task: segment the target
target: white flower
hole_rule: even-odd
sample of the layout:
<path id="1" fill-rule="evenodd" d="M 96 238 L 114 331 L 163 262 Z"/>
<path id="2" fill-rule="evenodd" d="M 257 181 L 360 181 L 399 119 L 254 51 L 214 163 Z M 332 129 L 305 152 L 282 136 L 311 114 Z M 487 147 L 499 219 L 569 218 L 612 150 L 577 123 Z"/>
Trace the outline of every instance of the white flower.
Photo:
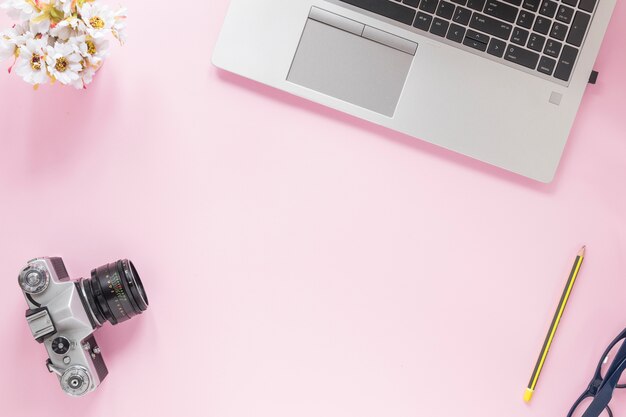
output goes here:
<path id="1" fill-rule="evenodd" d="M 44 55 L 44 50 L 47 46 L 47 38 L 42 38 L 40 39 L 29 39 L 26 44 L 20 47 L 20 58 L 16 67 L 16 73 L 28 83 L 34 85 L 38 85 L 47 83 L 49 79 L 47 72 L 46 63 Z"/>
<path id="2" fill-rule="evenodd" d="M 127 9 L 122 7 L 114 10 L 101 4 L 96 0 L 0 0 L 0 9 L 6 9 L 8 14 L 21 22 L 0 33 L 0 61 L 10 59 L 12 63 L 9 72 L 14 68 L 19 76 L 26 82 L 36 86 L 58 80 L 60 84 L 71 85 L 77 88 L 86 88 L 109 55 L 109 41 L 105 38 L 110 35 L 116 38 L 122 45 L 125 41 Z"/>
<path id="3" fill-rule="evenodd" d="M 47 51 L 46 62 L 50 75 L 63 84 L 70 84 L 80 78 L 78 74 L 82 69 L 82 58 L 75 50 L 74 46 L 69 43 L 61 43 L 57 42 L 54 47 L 50 46 L 47 46 Z"/>
<path id="4" fill-rule="evenodd" d="M 127 10 L 125 7 L 121 7 L 115 12 L 114 17 L 115 20 L 112 29 L 113 34 L 118 40 L 122 46 L 126 41 L 126 28 Z"/>
<path id="5" fill-rule="evenodd" d="M 55 3 L 55 7 L 56 9 L 61 11 L 64 13 L 64 17 L 68 17 L 72 15 L 72 6 L 74 2 L 73 0 L 56 0 Z"/>
<path id="6" fill-rule="evenodd" d="M 71 83 L 77 89 L 86 89 L 86 86 L 92 82 L 94 76 L 98 69 L 98 68 L 91 66 L 86 66 L 79 74 L 79 79 Z"/>
<path id="7" fill-rule="evenodd" d="M 101 38 L 111 32 L 115 19 L 114 13 L 107 7 L 87 2 L 79 10 L 81 17 L 87 28 L 87 31 L 90 36 L 94 38 Z"/>
<path id="8" fill-rule="evenodd" d="M 8 15 L 12 18 L 16 20 L 25 21 L 30 19 L 35 16 L 39 12 L 34 1 L 24 0 L 8 0 L 1 4 L 0 3 L 0 8 L 7 10 Z"/>
<path id="9" fill-rule="evenodd" d="M 73 37 L 79 36 L 83 34 L 87 29 L 85 23 L 81 20 L 75 16 L 70 16 L 58 23 L 55 27 L 50 30 L 50 35 L 58 38 L 62 40 L 67 40 Z"/>
<path id="10" fill-rule="evenodd" d="M 80 36 L 72 39 L 71 41 L 83 58 L 87 59 L 89 63 L 96 66 L 100 66 L 102 62 L 108 55 L 108 51 L 109 41 L 104 39 L 95 39 L 88 36 Z"/>
<path id="11" fill-rule="evenodd" d="M 31 33 L 32 32 L 33 36 L 39 34 L 47 34 L 49 31 L 51 26 L 51 22 L 48 18 L 44 18 L 44 13 L 40 13 L 30 20 L 29 24 Z"/>
<path id="12" fill-rule="evenodd" d="M 0 62 L 6 60 L 15 55 L 17 48 L 15 44 L 7 38 L 0 34 Z"/>
<path id="13" fill-rule="evenodd" d="M 19 53 L 19 47 L 25 43 L 26 39 L 26 30 L 24 26 L 20 25 L 16 25 L 16 26 L 0 33 L 0 62 L 1 62 L 12 57 L 17 57 Z"/>

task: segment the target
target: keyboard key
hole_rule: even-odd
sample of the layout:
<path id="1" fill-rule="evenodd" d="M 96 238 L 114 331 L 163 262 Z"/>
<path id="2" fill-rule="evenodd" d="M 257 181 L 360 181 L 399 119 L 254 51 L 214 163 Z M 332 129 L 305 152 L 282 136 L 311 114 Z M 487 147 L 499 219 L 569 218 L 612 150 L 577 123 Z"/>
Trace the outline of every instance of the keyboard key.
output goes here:
<path id="1" fill-rule="evenodd" d="M 453 19 L 454 22 L 464 26 L 468 25 L 469 22 L 471 18 L 472 14 L 471 10 L 460 7 L 457 7 Z"/>
<path id="2" fill-rule="evenodd" d="M 550 40 L 547 41 L 546 46 L 544 50 L 544 54 L 557 58 L 559 57 L 562 47 L 561 43 L 550 39 Z"/>
<path id="3" fill-rule="evenodd" d="M 463 44 L 472 48 L 485 52 L 487 48 L 487 44 L 478 41 L 470 38 L 466 37 L 463 42 Z"/>
<path id="4" fill-rule="evenodd" d="M 549 75 L 552 75 L 553 72 L 556 64 L 556 60 L 555 60 L 546 56 L 542 57 L 538 65 L 537 70 L 542 73 Z"/>
<path id="5" fill-rule="evenodd" d="M 551 21 L 548 19 L 544 17 L 540 16 L 538 16 L 535 22 L 535 24 L 533 30 L 546 36 L 549 32 L 551 27 Z"/>
<path id="6" fill-rule="evenodd" d="M 519 14 L 517 21 L 517 25 L 527 29 L 531 29 L 534 22 L 534 18 L 535 18 L 534 14 L 528 11 L 522 10 Z"/>
<path id="7" fill-rule="evenodd" d="M 443 0 L 440 3 L 438 8 L 436 12 L 437 15 L 445 19 L 451 19 L 454 13 L 455 7 L 453 4 Z"/>
<path id="8" fill-rule="evenodd" d="M 525 46 L 529 36 L 529 32 L 524 29 L 519 28 L 515 28 L 513 31 L 511 38 L 511 42 L 515 43 L 522 46 Z"/>
<path id="9" fill-rule="evenodd" d="M 539 60 L 540 55 L 536 53 L 511 44 L 507 48 L 504 58 L 509 61 L 531 69 L 535 69 Z"/>
<path id="10" fill-rule="evenodd" d="M 489 44 L 487 52 L 491 55 L 501 58 L 504 54 L 506 47 L 506 43 L 496 38 L 492 38 Z"/>
<path id="11" fill-rule="evenodd" d="M 433 18 L 432 16 L 422 12 L 418 12 L 414 23 L 413 26 L 421 30 L 428 32 L 430 28 Z"/>
<path id="12" fill-rule="evenodd" d="M 550 0 L 544 0 L 540 8 L 539 13 L 545 16 L 552 18 L 555 16 L 557 9 L 558 5 L 559 4 L 555 2 Z"/>
<path id="13" fill-rule="evenodd" d="M 537 12 L 539 9 L 539 7 L 541 0 L 524 0 L 523 5 L 524 8 L 534 12 Z"/>
<path id="14" fill-rule="evenodd" d="M 437 7 L 438 1 L 439 0 L 422 0 L 419 9 L 425 11 L 429 13 L 435 13 Z"/>
<path id="15" fill-rule="evenodd" d="M 561 41 L 564 40 L 567 34 L 568 27 L 565 24 L 558 22 L 555 21 L 552 27 L 552 29 L 550 33 L 550 36 Z"/>
<path id="16" fill-rule="evenodd" d="M 403 3 L 407 5 L 412 7 L 417 8 L 418 4 L 419 4 L 419 0 L 403 0 Z"/>
<path id="17" fill-rule="evenodd" d="M 578 0 L 562 0 L 562 2 L 568 5 L 575 7 L 577 6 Z"/>
<path id="18" fill-rule="evenodd" d="M 528 43 L 528 48 L 537 52 L 542 52 L 543 49 L 546 41 L 546 38 L 540 35 L 533 33 L 532 35 L 531 33 Z"/>
<path id="19" fill-rule="evenodd" d="M 462 43 L 463 39 L 464 39 L 466 30 L 463 26 L 460 26 L 455 24 L 451 24 L 450 28 L 447 35 L 447 39 L 451 40 L 458 43 Z"/>
<path id="20" fill-rule="evenodd" d="M 482 43 L 488 44 L 490 39 L 490 37 L 481 33 L 474 31 L 470 29 L 470 30 L 467 31 L 466 36 L 467 37 Z"/>
<path id="21" fill-rule="evenodd" d="M 486 1 L 487 0 L 468 0 L 468 2 L 467 6 L 472 9 L 479 11 L 482 11 L 485 5 Z"/>
<path id="22" fill-rule="evenodd" d="M 572 24 L 570 32 L 567 38 L 567 43 L 580 47 L 581 46 L 591 19 L 590 15 L 582 12 L 577 12 Z"/>
<path id="23" fill-rule="evenodd" d="M 594 11 L 597 0 L 580 0 L 580 4 L 577 6 L 581 9 L 591 13 Z"/>
<path id="24" fill-rule="evenodd" d="M 578 54 L 578 50 L 568 45 L 565 45 L 554 74 L 554 77 L 564 81 L 569 81 Z"/>
<path id="25" fill-rule="evenodd" d="M 442 37 L 445 37 L 449 26 L 449 22 L 446 21 L 439 18 L 435 18 L 429 32 Z"/>
<path id="26" fill-rule="evenodd" d="M 574 9 L 566 6 L 565 5 L 561 5 L 558 10 L 556 15 L 556 19 L 560 21 L 568 24 L 571 23 L 572 19 L 574 15 Z"/>
<path id="27" fill-rule="evenodd" d="M 522 0 L 503 0 L 503 1 L 517 6 L 521 6 L 522 2 Z"/>
<path id="28" fill-rule="evenodd" d="M 415 10 L 392 1 L 386 0 L 341 0 L 341 1 L 363 9 L 371 12 L 408 25 L 412 24 L 416 14 Z"/>
<path id="29" fill-rule="evenodd" d="M 474 13 L 470 22 L 470 27 L 472 28 L 503 39 L 508 40 L 510 35 L 512 31 L 512 26 L 508 24 L 478 13 Z"/>
<path id="30" fill-rule="evenodd" d="M 464 6 L 467 4 L 467 0 L 450 0 L 454 3 Z"/>
<path id="31" fill-rule="evenodd" d="M 519 10 L 515 7 L 495 0 L 487 1 L 484 11 L 485 14 L 507 21 L 512 23 L 516 20 L 518 11 Z"/>

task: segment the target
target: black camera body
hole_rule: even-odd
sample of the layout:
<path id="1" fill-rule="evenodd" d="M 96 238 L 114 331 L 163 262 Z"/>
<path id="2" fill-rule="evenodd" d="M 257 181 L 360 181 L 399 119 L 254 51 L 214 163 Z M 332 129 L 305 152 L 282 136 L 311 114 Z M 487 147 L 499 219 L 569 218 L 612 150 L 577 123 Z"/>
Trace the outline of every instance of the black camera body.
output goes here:
<path id="1" fill-rule="evenodd" d="M 71 281 L 61 258 L 46 258 L 32 259 L 20 272 L 18 281 L 26 299 L 29 308 L 26 312 L 26 318 L 34 338 L 45 346 L 49 357 L 46 363 L 48 370 L 57 375 L 63 391 L 72 396 L 82 396 L 96 389 L 109 373 L 93 333 L 107 321 L 114 325 L 129 319 L 146 310 L 148 306 L 148 299 L 138 274 L 133 264 L 128 260 L 122 260 L 102 266 L 93 270 L 90 279 L 82 279 Z"/>

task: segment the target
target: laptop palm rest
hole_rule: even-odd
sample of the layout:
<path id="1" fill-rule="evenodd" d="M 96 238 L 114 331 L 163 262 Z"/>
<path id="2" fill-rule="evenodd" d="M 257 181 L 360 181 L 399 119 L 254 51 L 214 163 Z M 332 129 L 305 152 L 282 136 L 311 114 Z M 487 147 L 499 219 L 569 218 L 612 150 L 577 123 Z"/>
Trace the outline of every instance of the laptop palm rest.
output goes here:
<path id="1" fill-rule="evenodd" d="M 288 81 L 387 116 L 393 116 L 417 48 L 417 44 L 405 39 L 318 8 L 313 8 L 306 24 L 287 79 Z"/>

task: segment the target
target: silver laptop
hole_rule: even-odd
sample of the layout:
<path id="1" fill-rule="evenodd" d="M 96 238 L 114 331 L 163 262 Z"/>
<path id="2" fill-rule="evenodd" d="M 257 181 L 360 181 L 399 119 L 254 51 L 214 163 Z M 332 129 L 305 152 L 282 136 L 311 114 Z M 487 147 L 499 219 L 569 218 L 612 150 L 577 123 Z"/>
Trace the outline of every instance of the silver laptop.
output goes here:
<path id="1" fill-rule="evenodd" d="M 212 59 L 216 66 L 243 76 L 539 181 L 549 182 L 553 179 L 616 2 L 612 0 L 233 0 Z"/>

